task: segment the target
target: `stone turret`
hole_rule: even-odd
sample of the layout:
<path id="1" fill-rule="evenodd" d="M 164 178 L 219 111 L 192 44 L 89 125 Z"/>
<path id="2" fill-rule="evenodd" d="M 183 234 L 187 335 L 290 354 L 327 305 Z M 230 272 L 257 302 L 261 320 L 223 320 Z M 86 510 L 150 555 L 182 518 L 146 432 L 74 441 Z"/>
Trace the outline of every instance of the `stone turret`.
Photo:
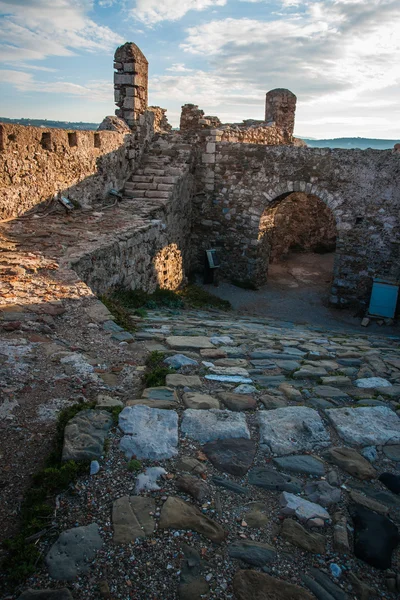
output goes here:
<path id="1" fill-rule="evenodd" d="M 116 71 L 114 74 L 114 93 L 115 101 L 118 107 L 115 112 L 116 116 L 123 119 L 132 129 L 140 114 L 144 113 L 147 109 L 148 99 L 148 61 L 138 47 L 133 43 L 125 43 L 116 50 L 114 60 L 114 68 Z"/>
<path id="2" fill-rule="evenodd" d="M 296 104 L 297 98 L 291 91 L 287 89 L 278 88 L 270 91 L 266 94 L 265 117 L 266 122 L 274 122 L 277 128 L 282 130 L 285 141 L 289 142 L 292 140 L 294 129 Z"/>

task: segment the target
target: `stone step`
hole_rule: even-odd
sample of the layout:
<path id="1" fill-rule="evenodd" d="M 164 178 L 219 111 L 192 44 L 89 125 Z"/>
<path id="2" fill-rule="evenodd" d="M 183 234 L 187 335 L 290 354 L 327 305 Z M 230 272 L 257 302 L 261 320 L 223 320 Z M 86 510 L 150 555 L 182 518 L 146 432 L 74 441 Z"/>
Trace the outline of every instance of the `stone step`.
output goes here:
<path id="1" fill-rule="evenodd" d="M 157 186 L 161 185 L 154 182 L 150 183 L 135 182 L 134 187 L 130 187 L 127 189 L 148 190 L 152 190 L 161 189 Z"/>
<path id="2" fill-rule="evenodd" d="M 146 167 L 142 170 L 145 175 L 149 175 L 162 176 L 165 174 L 165 170 Z"/>
<path id="3" fill-rule="evenodd" d="M 130 184 L 132 182 L 138 182 L 149 183 L 153 181 L 153 177 L 151 176 L 147 176 L 134 174 L 130 179 L 129 182 L 126 183 L 126 185 Z"/>
<path id="4" fill-rule="evenodd" d="M 130 198 L 144 198 L 145 196 L 145 190 L 129 190 L 125 189 L 123 194 Z"/>
<path id="5" fill-rule="evenodd" d="M 173 184 L 177 182 L 178 178 L 179 177 L 173 176 L 164 176 L 162 177 L 156 176 L 154 177 L 154 181 L 155 183 L 164 184 Z"/>
<path id="6" fill-rule="evenodd" d="M 160 191 L 158 190 L 154 191 L 150 191 L 150 190 L 145 192 L 145 196 L 149 198 L 169 198 L 170 194 L 169 192 L 165 191 Z"/>

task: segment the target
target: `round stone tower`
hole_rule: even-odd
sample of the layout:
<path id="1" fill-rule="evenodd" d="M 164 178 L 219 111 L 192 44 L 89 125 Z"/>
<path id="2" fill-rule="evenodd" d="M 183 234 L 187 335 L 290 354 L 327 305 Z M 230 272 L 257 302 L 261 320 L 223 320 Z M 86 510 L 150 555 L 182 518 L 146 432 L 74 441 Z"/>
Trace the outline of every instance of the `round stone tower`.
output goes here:
<path id="1" fill-rule="evenodd" d="M 265 117 L 265 121 L 268 122 L 272 121 L 275 122 L 276 127 L 282 130 L 286 142 L 287 141 L 291 141 L 293 136 L 295 119 L 296 102 L 297 100 L 296 96 L 288 89 L 277 88 L 270 91 L 266 94 Z"/>

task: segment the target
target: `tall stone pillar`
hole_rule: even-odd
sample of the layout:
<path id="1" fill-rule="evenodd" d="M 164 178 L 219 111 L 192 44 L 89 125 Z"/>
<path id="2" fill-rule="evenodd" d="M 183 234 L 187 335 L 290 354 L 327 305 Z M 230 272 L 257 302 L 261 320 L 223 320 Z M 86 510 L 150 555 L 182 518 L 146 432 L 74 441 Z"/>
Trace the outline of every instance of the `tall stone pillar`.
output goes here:
<path id="1" fill-rule="evenodd" d="M 291 141 L 294 130 L 296 104 L 297 98 L 292 92 L 287 89 L 278 88 L 268 92 L 266 95 L 265 116 L 265 122 L 274 121 L 277 128 L 281 129 L 284 135 L 285 141 Z"/>
<path id="2" fill-rule="evenodd" d="M 116 104 L 118 107 L 115 112 L 116 116 L 122 119 L 132 128 L 139 116 L 147 110 L 148 98 L 148 61 L 136 44 L 128 42 L 118 48 L 115 53 L 114 62 L 114 95 Z"/>

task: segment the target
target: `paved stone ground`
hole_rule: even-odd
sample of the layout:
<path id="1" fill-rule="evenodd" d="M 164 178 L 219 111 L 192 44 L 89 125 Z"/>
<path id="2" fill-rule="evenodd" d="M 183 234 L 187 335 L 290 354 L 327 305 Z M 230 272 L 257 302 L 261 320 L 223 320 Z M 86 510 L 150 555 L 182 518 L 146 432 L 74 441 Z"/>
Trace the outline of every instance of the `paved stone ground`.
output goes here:
<path id="1" fill-rule="evenodd" d="M 164 311 L 148 312 L 131 343 L 111 341 L 122 355 L 136 350 L 135 370 L 122 379 L 107 366 L 103 386 L 93 385 L 91 396 L 102 393 L 124 405 L 119 428 L 114 426 L 108 434 L 110 451 L 98 457 L 99 468 L 58 497 L 51 535 L 37 542 L 46 561 L 34 576 L 20 585 L 11 599 L 23 590 L 69 588 L 73 598 L 123 598 L 169 600 L 180 598 L 248 599 L 263 592 L 265 598 L 396 598 L 400 592 L 399 536 L 400 502 L 399 495 L 400 425 L 400 351 L 398 338 L 330 331 L 213 311 Z M 160 351 L 171 357 L 184 355 L 169 362 L 179 367 L 163 389 L 142 391 L 138 385 L 144 351 Z M 81 453 L 87 439 L 91 459 L 96 436 L 104 434 L 103 421 L 87 416 L 81 440 L 79 428 L 71 428 L 73 443 Z M 89 376 L 83 349 L 75 350 L 75 359 L 69 346 L 67 363 L 84 379 Z M 91 314 L 98 345 L 108 323 L 94 314 L 92 306 Z M 127 468 L 131 457 L 141 461 L 136 473 Z M 91 419 L 97 425 L 90 436 L 87 427 Z M 60 547 L 66 558 L 60 561 Z"/>

